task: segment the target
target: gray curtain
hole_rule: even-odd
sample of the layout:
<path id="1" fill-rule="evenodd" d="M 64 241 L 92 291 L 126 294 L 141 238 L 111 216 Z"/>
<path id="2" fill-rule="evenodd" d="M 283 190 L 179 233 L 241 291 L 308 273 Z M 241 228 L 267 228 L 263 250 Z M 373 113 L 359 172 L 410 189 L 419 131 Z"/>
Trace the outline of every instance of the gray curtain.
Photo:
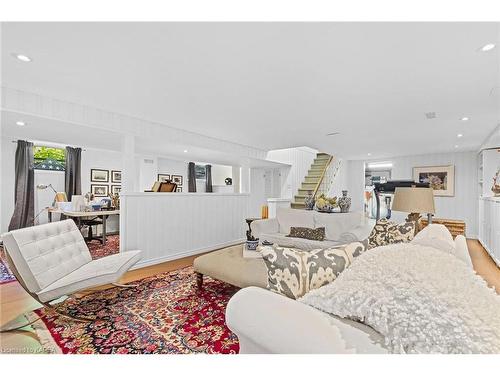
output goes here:
<path id="1" fill-rule="evenodd" d="M 68 200 L 70 202 L 73 195 L 81 195 L 81 148 L 66 147 L 65 152 L 65 190 Z"/>
<path id="2" fill-rule="evenodd" d="M 196 181 L 195 168 L 195 164 L 194 162 L 190 162 L 188 165 L 188 192 L 196 192 Z"/>
<path id="3" fill-rule="evenodd" d="M 34 224 L 34 166 L 33 143 L 25 141 L 18 140 L 15 158 L 15 205 L 14 212 L 8 227 L 9 231 L 35 225 Z"/>
<path id="4" fill-rule="evenodd" d="M 207 165 L 209 164 L 205 165 L 206 179 L 206 192 L 213 192 L 212 183 L 211 169 L 211 165 Z"/>

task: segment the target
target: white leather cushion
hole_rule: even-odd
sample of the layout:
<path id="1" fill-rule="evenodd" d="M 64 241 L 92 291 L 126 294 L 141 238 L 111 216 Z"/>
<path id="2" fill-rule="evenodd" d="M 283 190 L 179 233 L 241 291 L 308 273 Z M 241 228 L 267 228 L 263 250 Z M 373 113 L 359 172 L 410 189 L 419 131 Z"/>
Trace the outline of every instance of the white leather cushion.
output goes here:
<path id="1" fill-rule="evenodd" d="M 15 230 L 6 234 L 3 238 L 7 250 L 13 261 L 16 268 L 29 290 L 35 293 L 84 265 L 92 260 L 90 253 L 78 228 L 71 219 L 57 222 Z"/>
<path id="2" fill-rule="evenodd" d="M 133 265 L 141 258 L 141 251 L 128 251 L 120 253 L 94 260 L 73 271 L 37 293 L 42 302 L 47 302 L 72 293 L 89 288 L 115 282 Z"/>
<path id="3" fill-rule="evenodd" d="M 279 232 L 283 234 L 290 234 L 290 227 L 301 227 L 314 228 L 313 212 L 304 210 L 293 209 L 285 208 L 277 208 L 277 217 L 279 224 Z"/>
<path id="4" fill-rule="evenodd" d="M 418 233 L 411 242 L 413 244 L 418 244 L 418 245 L 431 247 L 445 252 L 454 254 L 455 250 L 455 244 L 453 240 L 452 236 L 448 229 L 442 224 L 430 224 Z"/>

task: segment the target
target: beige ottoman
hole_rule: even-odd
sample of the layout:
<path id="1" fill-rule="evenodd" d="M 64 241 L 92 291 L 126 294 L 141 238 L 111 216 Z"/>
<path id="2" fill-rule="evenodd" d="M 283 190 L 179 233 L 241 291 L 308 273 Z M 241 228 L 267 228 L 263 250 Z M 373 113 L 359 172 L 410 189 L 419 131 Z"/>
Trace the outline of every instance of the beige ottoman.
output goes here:
<path id="1" fill-rule="evenodd" d="M 199 288 L 202 288 L 203 278 L 203 274 L 241 288 L 251 286 L 255 286 L 265 288 L 267 284 L 267 269 L 262 258 L 244 258 L 242 254 L 243 252 L 243 245 L 236 245 L 206 254 L 199 257 L 194 260 L 194 269 L 197 274 L 197 283 Z"/>

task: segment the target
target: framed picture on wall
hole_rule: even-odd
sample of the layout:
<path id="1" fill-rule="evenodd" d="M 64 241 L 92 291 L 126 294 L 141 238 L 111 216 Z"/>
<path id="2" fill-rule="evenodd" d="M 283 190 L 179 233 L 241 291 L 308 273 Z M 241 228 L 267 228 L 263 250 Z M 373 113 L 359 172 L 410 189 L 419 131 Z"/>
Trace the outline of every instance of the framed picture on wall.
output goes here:
<path id="1" fill-rule="evenodd" d="M 111 185 L 111 194 L 113 195 L 119 193 L 120 193 L 121 189 L 121 185 Z"/>
<path id="2" fill-rule="evenodd" d="M 158 176 L 157 181 L 162 182 L 166 182 L 170 180 L 171 178 L 170 179 L 170 174 L 158 174 Z"/>
<path id="3" fill-rule="evenodd" d="M 182 187 L 177 186 L 179 187 L 176 188 L 176 192 L 182 192 Z"/>
<path id="4" fill-rule="evenodd" d="M 91 187 L 91 193 L 95 196 L 97 197 L 101 197 L 108 196 L 109 192 L 109 186 L 107 185 L 92 184 Z"/>
<path id="5" fill-rule="evenodd" d="M 450 197 L 454 196 L 455 168 L 453 164 L 448 166 L 415 167 L 413 169 L 413 175 L 414 181 L 422 183 L 429 183 L 434 192 L 434 196 L 441 196 Z"/>
<path id="6" fill-rule="evenodd" d="M 98 169 L 91 169 L 91 182 L 109 183 L 109 172 L 108 170 Z"/>
<path id="7" fill-rule="evenodd" d="M 111 172 L 111 183 L 121 183 L 121 171 L 113 170 Z"/>
<path id="8" fill-rule="evenodd" d="M 172 175 L 172 182 L 173 182 L 179 186 L 182 186 L 183 184 L 183 177 L 180 175 Z"/>

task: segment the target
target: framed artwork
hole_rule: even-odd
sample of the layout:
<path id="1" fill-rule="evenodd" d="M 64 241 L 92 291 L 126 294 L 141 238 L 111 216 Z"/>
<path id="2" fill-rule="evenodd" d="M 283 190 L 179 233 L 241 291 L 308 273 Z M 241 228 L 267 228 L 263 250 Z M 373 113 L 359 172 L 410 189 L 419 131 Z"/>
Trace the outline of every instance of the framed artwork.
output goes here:
<path id="1" fill-rule="evenodd" d="M 101 197 L 108 196 L 109 192 L 109 187 L 108 185 L 104 185 L 92 184 L 91 187 L 91 192 L 94 196 L 98 197 Z"/>
<path id="2" fill-rule="evenodd" d="M 448 166 L 415 167 L 413 169 L 413 175 L 414 181 L 422 183 L 429 183 L 434 192 L 434 196 L 439 196 L 450 197 L 454 196 L 455 168 L 453 164 Z"/>
<path id="3" fill-rule="evenodd" d="M 111 185 L 111 194 L 113 195 L 121 192 L 121 185 Z"/>
<path id="4" fill-rule="evenodd" d="M 158 174 L 158 176 L 157 181 L 161 182 L 165 182 L 170 180 L 171 179 L 169 174 Z"/>
<path id="5" fill-rule="evenodd" d="M 172 182 L 173 182 L 179 186 L 182 186 L 183 184 L 183 177 L 180 175 L 172 175 Z"/>
<path id="6" fill-rule="evenodd" d="M 178 186 L 176 190 L 176 192 L 182 192 L 182 187 L 180 187 Z"/>
<path id="7" fill-rule="evenodd" d="M 111 183 L 121 183 L 121 171 L 113 170 L 111 172 Z"/>
<path id="8" fill-rule="evenodd" d="M 91 169 L 91 182 L 109 183 L 109 172 L 108 170 L 98 169 Z"/>

